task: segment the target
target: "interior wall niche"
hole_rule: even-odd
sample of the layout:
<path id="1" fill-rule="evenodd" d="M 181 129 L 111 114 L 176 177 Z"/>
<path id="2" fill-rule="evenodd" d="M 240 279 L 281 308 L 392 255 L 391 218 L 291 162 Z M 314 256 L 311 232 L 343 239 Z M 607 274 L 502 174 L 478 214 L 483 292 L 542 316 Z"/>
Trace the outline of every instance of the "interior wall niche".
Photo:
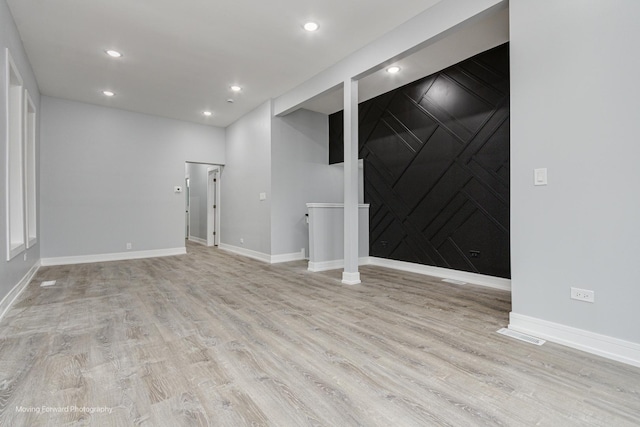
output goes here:
<path id="1" fill-rule="evenodd" d="M 509 57 L 508 44 L 504 44 L 429 76 L 359 104 L 359 155 L 364 161 L 365 202 L 370 204 L 370 255 L 385 258 L 508 278 L 510 274 L 509 220 Z M 343 114 L 339 112 L 329 117 L 330 163 L 343 162 Z"/>

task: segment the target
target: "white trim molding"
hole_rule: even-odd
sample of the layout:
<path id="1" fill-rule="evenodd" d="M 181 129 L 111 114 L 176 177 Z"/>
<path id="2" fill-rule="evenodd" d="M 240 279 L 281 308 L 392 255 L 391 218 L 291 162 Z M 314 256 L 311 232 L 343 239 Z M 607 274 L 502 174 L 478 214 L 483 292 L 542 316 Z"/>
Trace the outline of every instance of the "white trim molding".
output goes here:
<path id="1" fill-rule="evenodd" d="M 220 249 L 267 263 L 272 264 L 303 260 L 305 259 L 305 250 L 303 249 L 299 252 L 284 254 L 271 255 L 256 251 L 223 243 L 219 243 L 218 248 Z"/>
<path id="2" fill-rule="evenodd" d="M 6 314 L 13 304 L 20 295 L 31 281 L 36 274 L 41 265 L 40 261 L 37 261 L 25 275 L 5 296 L 0 303 L 0 319 L 4 318 L 5 314 Z"/>
<path id="3" fill-rule="evenodd" d="M 443 268 L 381 258 L 375 257 L 359 257 L 359 265 L 369 265 L 378 266 L 403 271 L 431 276 L 446 279 L 452 279 L 465 282 L 471 284 L 509 291 L 511 290 L 511 280 L 507 279 Z M 315 262 L 309 261 L 308 266 L 308 270 L 312 272 L 318 272 L 330 270 L 340 269 L 344 267 L 344 260 L 339 259 L 337 260 Z"/>
<path id="4" fill-rule="evenodd" d="M 186 247 L 179 247 L 177 248 L 173 248 L 152 250 L 114 253 L 74 256 L 63 257 L 41 258 L 41 265 L 43 266 L 65 265 L 89 263 L 128 260 L 160 257 L 182 255 L 186 254 Z"/>
<path id="5" fill-rule="evenodd" d="M 276 263 L 280 263 L 294 261 L 305 260 L 305 252 L 304 248 L 299 252 L 284 254 L 270 255 L 270 263 L 274 264 Z"/>
<path id="6" fill-rule="evenodd" d="M 342 275 L 342 283 L 348 285 L 356 285 L 361 283 L 360 277 L 360 273 L 358 272 L 343 272 Z"/>
<path id="7" fill-rule="evenodd" d="M 223 250 L 254 259 L 264 262 L 269 263 L 271 262 L 271 256 L 267 254 L 252 250 L 223 243 L 219 243 L 218 248 Z"/>
<path id="8" fill-rule="evenodd" d="M 308 261 L 308 270 L 312 272 L 318 272 L 331 270 L 340 269 L 344 268 L 344 259 L 337 259 L 339 260 L 322 261 L 316 262 Z M 359 265 L 369 265 L 369 257 L 361 257 L 357 260 Z"/>
<path id="9" fill-rule="evenodd" d="M 466 282 L 472 284 L 504 290 L 511 291 L 511 280 L 497 277 L 432 266 L 388 259 L 375 257 L 369 257 L 368 265 L 373 265 L 414 273 L 432 276 L 440 278 L 451 279 Z"/>
<path id="10" fill-rule="evenodd" d="M 510 318 L 509 329 L 531 335 L 573 348 L 620 362 L 635 366 L 640 368 L 640 344 L 580 329 L 532 317 L 512 312 Z"/>

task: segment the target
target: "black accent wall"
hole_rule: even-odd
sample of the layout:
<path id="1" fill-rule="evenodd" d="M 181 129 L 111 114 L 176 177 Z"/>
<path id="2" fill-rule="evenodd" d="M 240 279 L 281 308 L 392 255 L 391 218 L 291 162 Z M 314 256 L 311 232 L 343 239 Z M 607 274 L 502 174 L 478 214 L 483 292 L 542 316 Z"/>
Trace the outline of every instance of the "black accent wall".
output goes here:
<path id="1" fill-rule="evenodd" d="M 360 104 L 359 109 L 359 156 L 364 159 L 364 176 L 365 202 L 370 204 L 370 254 L 374 256 L 466 271 L 506 278 L 510 277 L 509 218 L 509 44 L 504 44 L 437 73 Z M 343 112 L 329 116 L 330 163 L 343 162 Z"/>

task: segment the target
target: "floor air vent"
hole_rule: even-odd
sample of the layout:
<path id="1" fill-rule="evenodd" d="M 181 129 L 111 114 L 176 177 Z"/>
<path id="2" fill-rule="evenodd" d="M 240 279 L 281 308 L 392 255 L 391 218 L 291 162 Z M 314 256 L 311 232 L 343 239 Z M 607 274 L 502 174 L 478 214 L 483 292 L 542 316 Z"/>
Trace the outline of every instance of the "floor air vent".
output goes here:
<path id="1" fill-rule="evenodd" d="M 460 280 L 448 279 L 442 279 L 443 282 L 459 285 L 463 285 L 467 284 L 467 282 L 459 281 Z"/>
<path id="2" fill-rule="evenodd" d="M 542 345 L 547 341 L 532 336 L 521 333 L 506 328 L 502 328 L 496 332 L 500 333 L 500 334 L 526 342 L 540 346 Z"/>

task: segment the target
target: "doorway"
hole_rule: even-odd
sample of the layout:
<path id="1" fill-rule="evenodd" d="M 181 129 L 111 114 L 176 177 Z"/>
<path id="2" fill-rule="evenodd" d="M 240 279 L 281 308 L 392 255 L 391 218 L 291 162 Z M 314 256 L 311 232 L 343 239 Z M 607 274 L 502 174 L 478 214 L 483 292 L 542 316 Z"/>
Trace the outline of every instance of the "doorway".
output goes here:
<path id="1" fill-rule="evenodd" d="M 219 242 L 219 211 L 218 207 L 220 202 L 219 195 L 219 188 L 220 184 L 219 179 L 220 171 L 220 167 L 210 167 L 207 171 L 207 246 L 218 246 Z"/>
<path id="2" fill-rule="evenodd" d="M 185 239 L 189 239 L 190 218 L 189 214 L 190 206 L 189 207 L 190 199 L 189 189 L 190 179 L 188 175 L 185 179 L 185 190 L 186 194 L 185 201 Z"/>
<path id="3" fill-rule="evenodd" d="M 186 208 L 185 223 L 186 238 L 190 241 L 207 246 L 218 246 L 220 239 L 220 177 L 222 169 L 221 165 L 191 162 L 186 162 L 185 166 L 186 186 L 185 194 L 186 198 L 185 204 Z"/>

